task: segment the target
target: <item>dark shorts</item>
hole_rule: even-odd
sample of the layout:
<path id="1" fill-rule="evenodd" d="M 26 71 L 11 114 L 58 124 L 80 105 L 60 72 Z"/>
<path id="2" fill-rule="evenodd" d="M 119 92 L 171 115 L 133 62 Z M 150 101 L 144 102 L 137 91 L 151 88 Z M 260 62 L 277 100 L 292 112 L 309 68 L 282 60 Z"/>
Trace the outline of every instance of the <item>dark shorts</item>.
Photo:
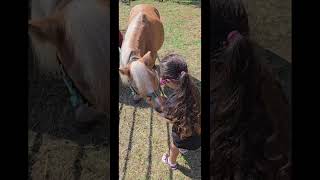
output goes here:
<path id="1" fill-rule="evenodd" d="M 201 136 L 197 135 L 194 135 L 189 137 L 182 140 L 177 133 L 173 130 L 172 132 L 172 136 L 173 144 L 178 148 L 189 150 L 196 150 L 200 148 L 201 146 Z"/>

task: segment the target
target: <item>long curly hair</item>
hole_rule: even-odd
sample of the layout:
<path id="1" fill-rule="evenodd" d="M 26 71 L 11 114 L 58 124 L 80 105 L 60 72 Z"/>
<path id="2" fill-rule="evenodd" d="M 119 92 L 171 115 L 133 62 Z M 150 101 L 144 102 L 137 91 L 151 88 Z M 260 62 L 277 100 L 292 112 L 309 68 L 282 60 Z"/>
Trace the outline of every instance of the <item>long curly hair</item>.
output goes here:
<path id="1" fill-rule="evenodd" d="M 249 38 L 249 32 L 248 17 L 241 0 L 210 0 L 211 19 L 210 60 L 210 122 L 210 163 L 211 177 L 218 180 L 231 179 L 274 179 L 272 178 L 267 178 L 266 175 L 272 176 L 280 169 L 272 167 L 272 163 L 265 157 L 265 144 L 274 131 L 272 119 L 270 120 L 266 111 L 264 102 L 261 97 L 261 83 L 266 76 L 272 79 L 271 75 L 266 72 L 262 66 L 256 59 L 253 54 L 252 43 Z M 231 41 L 229 35 L 235 32 L 236 36 Z"/>
<path id="2" fill-rule="evenodd" d="M 168 98 L 164 107 L 164 112 L 167 118 L 171 120 L 173 124 L 173 128 L 177 129 L 177 132 L 181 139 L 183 139 L 192 136 L 194 132 L 199 135 L 201 134 L 200 101 L 200 96 L 199 91 L 195 85 L 190 78 L 188 71 L 187 65 L 182 56 L 175 54 L 170 54 L 163 58 L 160 64 L 160 75 L 162 79 L 169 79 L 174 80 L 178 83 L 178 87 Z"/>

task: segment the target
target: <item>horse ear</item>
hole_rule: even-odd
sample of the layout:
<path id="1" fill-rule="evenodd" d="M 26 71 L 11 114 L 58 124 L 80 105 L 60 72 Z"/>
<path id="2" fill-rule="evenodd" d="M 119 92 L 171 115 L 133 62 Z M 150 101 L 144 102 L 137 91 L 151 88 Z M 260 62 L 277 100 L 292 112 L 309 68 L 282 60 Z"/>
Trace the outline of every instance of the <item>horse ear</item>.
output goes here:
<path id="1" fill-rule="evenodd" d="M 155 62 L 151 53 L 151 51 L 148 51 L 142 58 L 143 63 L 147 66 L 149 67 L 153 67 L 155 63 Z"/>
<path id="2" fill-rule="evenodd" d="M 29 32 L 33 35 L 39 40 L 42 41 L 47 42 L 47 41 L 56 45 L 62 40 L 63 34 L 61 30 L 62 30 L 62 23 L 61 25 L 62 20 L 60 15 L 54 15 L 48 17 L 37 20 L 30 20 L 28 23 Z"/>
<path id="3" fill-rule="evenodd" d="M 119 68 L 119 72 L 123 75 L 130 76 L 130 69 L 127 67 L 122 67 L 124 68 Z"/>

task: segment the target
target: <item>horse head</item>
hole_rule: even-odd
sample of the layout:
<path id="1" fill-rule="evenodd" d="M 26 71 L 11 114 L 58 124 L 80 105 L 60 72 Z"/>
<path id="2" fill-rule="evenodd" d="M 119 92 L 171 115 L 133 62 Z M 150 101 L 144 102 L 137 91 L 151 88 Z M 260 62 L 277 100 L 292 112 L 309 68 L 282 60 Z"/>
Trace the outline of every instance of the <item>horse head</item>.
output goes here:
<path id="1" fill-rule="evenodd" d="M 119 68 L 120 75 L 126 78 L 128 83 L 140 97 L 145 99 L 147 103 L 153 107 L 153 108 L 159 112 L 161 112 L 163 107 L 162 107 L 164 99 L 161 97 L 159 80 L 157 72 L 155 68 L 155 61 L 150 51 L 149 51 L 142 57 L 136 59 L 138 60 L 133 61 L 125 66 Z"/>

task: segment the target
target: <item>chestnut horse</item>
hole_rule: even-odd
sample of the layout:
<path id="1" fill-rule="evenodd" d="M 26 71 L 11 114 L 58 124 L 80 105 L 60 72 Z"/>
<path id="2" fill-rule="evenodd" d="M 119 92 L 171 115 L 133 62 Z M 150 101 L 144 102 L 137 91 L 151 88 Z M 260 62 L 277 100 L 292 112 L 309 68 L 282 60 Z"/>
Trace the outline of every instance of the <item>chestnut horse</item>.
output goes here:
<path id="1" fill-rule="evenodd" d="M 34 0 L 32 3 L 32 18 L 29 22 L 29 32 L 31 36 L 34 51 L 38 58 L 38 66 L 44 75 L 57 71 L 58 64 L 56 60 L 56 56 L 62 66 L 65 72 L 72 81 L 73 84 L 80 94 L 86 100 L 90 107 L 81 105 L 77 109 L 83 110 L 89 114 L 77 114 L 81 118 L 91 118 L 90 113 L 109 115 L 110 91 L 110 35 L 110 0 L 66 0 L 38 1 Z M 35 14 L 36 10 L 41 13 Z"/>
<path id="2" fill-rule="evenodd" d="M 161 107 L 162 102 L 159 91 L 160 90 L 159 81 L 154 67 L 157 56 L 157 52 L 162 46 L 164 39 L 164 32 L 163 25 L 160 19 L 160 15 L 157 9 L 150 5 L 142 4 L 132 8 L 129 18 L 128 27 L 121 47 L 120 64 L 119 72 L 122 81 L 133 89 L 139 97 L 146 99 L 149 104 L 159 111 Z"/>

